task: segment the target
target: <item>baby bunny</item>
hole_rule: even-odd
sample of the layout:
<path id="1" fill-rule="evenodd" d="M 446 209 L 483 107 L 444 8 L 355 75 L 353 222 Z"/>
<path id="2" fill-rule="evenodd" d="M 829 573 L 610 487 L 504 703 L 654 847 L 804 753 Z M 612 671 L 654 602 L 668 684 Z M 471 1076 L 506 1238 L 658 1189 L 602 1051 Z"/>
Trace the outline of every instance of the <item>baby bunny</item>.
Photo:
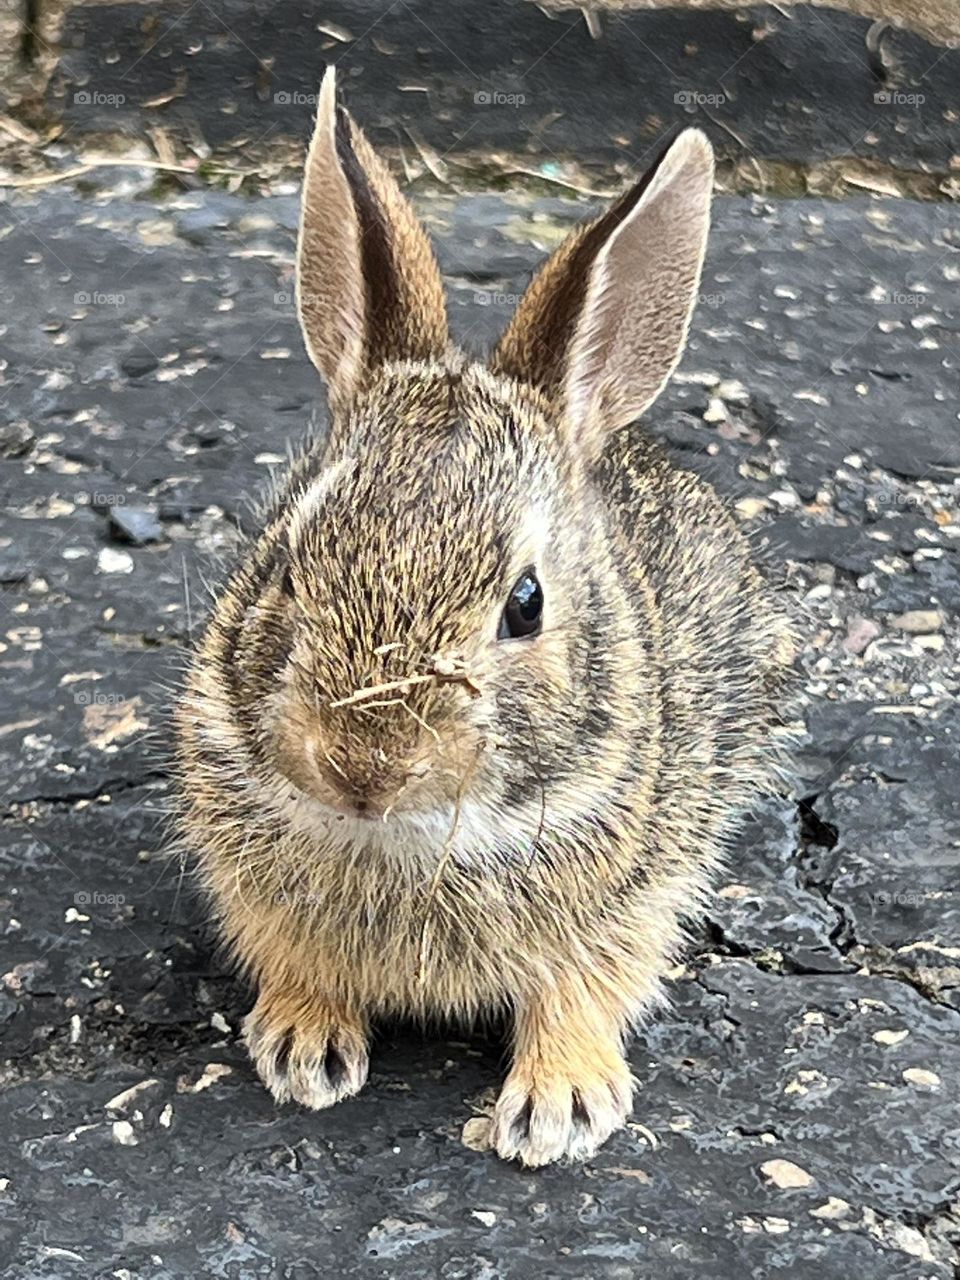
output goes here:
<path id="1" fill-rule="evenodd" d="M 333 71 L 326 72 L 306 167 L 298 255 L 298 309 L 308 353 L 328 386 L 332 427 L 295 460 L 219 597 L 191 664 L 177 713 L 182 835 L 196 858 L 226 942 L 259 992 L 244 1033 L 256 1069 L 276 1099 L 321 1109 L 359 1091 L 367 1075 L 370 1019 L 379 1014 L 471 1017 L 483 1011 L 505 1011 L 512 1027 L 512 1064 L 491 1118 L 490 1143 L 502 1157 L 533 1166 L 590 1155 L 628 1116 L 633 1088 L 623 1038 L 661 999 L 661 982 L 682 940 L 681 916 L 697 909 L 739 810 L 777 777 L 777 706 L 790 661 L 790 632 L 731 518 L 706 483 L 676 467 L 633 423 L 663 388 L 683 349 L 708 233 L 713 166 L 709 141 L 697 130 L 684 131 L 641 182 L 563 244 L 536 277 L 487 365 L 472 363 L 449 342 L 440 274 L 424 233 L 390 175 L 336 99 Z"/>

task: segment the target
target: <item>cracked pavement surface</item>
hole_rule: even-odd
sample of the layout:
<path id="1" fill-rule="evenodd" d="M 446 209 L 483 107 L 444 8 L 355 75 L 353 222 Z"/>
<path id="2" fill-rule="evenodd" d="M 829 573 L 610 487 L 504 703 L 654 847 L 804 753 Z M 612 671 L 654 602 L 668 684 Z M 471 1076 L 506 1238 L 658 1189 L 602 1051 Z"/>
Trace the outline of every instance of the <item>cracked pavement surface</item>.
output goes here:
<path id="1" fill-rule="evenodd" d="M 808 700 L 793 797 L 773 797 L 746 821 L 707 917 L 691 920 L 692 949 L 671 980 L 672 1008 L 638 1035 L 629 1057 L 639 1085 L 633 1122 L 583 1168 L 522 1172 L 462 1143 L 462 1125 L 488 1105 L 504 1064 L 498 1034 L 382 1025 L 363 1094 L 322 1115 L 275 1107 L 250 1070 L 235 1034 L 250 999 L 219 954 L 188 879 L 167 855 L 164 704 L 218 555 L 228 555 L 258 487 L 307 421 L 319 389 L 296 332 L 291 274 L 297 202 L 292 190 L 252 201 L 208 191 L 141 200 L 129 176 L 121 189 L 84 197 L 63 188 L 10 200 L 0 241 L 2 313 L 0 739 L 3 777 L 0 997 L 0 1273 L 3 1277 L 360 1276 L 741 1277 L 947 1280 L 960 1274 L 960 818 L 956 666 L 958 583 L 957 281 L 960 277 L 960 215 L 942 204 L 721 199 L 688 354 L 648 423 L 684 463 L 706 474 L 734 506 L 770 571 L 798 601 Z M 587 204 L 513 194 L 457 196 L 420 196 L 450 286 L 452 327 L 469 348 L 484 348 L 500 328 L 532 266 Z"/>

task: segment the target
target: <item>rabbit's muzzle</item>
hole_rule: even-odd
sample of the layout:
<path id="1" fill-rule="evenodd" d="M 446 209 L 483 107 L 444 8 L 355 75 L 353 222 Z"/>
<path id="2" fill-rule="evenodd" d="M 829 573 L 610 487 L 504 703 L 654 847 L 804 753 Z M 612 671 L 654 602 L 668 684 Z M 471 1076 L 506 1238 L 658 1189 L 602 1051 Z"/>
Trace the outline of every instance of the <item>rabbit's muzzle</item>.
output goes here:
<path id="1" fill-rule="evenodd" d="M 382 748 L 352 752 L 349 759 L 342 752 L 334 753 L 321 740 L 314 749 L 314 763 L 322 794 L 318 797 L 332 808 L 353 817 L 368 818 L 383 818 L 407 786 L 407 771 L 401 762 L 399 767 L 392 765 Z"/>
<path id="2" fill-rule="evenodd" d="M 429 723 L 413 703 L 405 699 L 388 706 L 351 706 L 320 711 L 302 704 L 287 707 L 274 724 L 276 769 L 302 792 L 341 816 L 388 820 L 393 812 L 426 811 L 451 805 L 469 772 L 466 766 L 475 734 L 462 722 Z"/>

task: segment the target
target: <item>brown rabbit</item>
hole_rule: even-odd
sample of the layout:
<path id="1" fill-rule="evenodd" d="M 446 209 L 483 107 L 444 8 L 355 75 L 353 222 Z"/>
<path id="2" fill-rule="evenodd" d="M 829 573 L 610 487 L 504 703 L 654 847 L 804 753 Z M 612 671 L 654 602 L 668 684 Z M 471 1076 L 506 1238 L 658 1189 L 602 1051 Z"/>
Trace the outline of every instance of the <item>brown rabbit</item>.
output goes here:
<path id="1" fill-rule="evenodd" d="M 328 386 L 333 424 L 324 442 L 308 444 L 263 515 L 263 527 L 223 589 L 192 663 L 177 714 L 184 834 L 214 902 L 225 939 L 260 991 L 244 1032 L 255 1066 L 274 1097 L 321 1109 L 360 1090 L 367 1075 L 369 1020 L 378 1013 L 466 1016 L 500 1008 L 513 1019 L 512 1066 L 496 1105 L 490 1138 L 499 1155 L 533 1165 L 590 1155 L 626 1119 L 633 1095 L 623 1037 L 661 998 L 661 981 L 681 941 L 680 915 L 696 910 L 739 810 L 776 776 L 777 699 L 790 656 L 789 632 L 731 519 L 707 484 L 674 466 L 633 423 L 659 393 L 683 349 L 707 238 L 713 166 L 709 141 L 695 129 L 682 133 L 644 180 L 563 245 L 537 276 L 488 366 L 469 362 L 449 341 L 440 276 L 426 237 L 388 172 L 335 98 L 333 71 L 327 71 L 306 168 L 298 262 L 299 309 L 307 350 Z"/>

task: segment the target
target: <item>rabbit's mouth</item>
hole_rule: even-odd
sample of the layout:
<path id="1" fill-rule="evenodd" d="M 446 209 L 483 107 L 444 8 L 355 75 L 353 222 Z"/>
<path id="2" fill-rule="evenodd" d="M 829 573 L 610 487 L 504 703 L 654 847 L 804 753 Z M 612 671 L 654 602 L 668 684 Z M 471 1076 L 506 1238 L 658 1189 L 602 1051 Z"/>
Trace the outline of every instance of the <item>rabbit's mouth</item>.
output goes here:
<path id="1" fill-rule="evenodd" d="M 479 844 L 490 845 L 489 816 L 477 800 L 463 801 L 459 806 L 449 803 L 408 803 L 359 809 L 355 806 L 333 805 L 295 787 L 286 786 L 273 799 L 272 807 L 290 828 L 315 841 L 319 847 L 364 848 L 387 855 L 433 862 L 447 849 L 472 857 L 466 852 Z"/>
<path id="2" fill-rule="evenodd" d="M 278 776 L 275 790 L 284 798 L 287 794 L 326 826 L 345 826 L 356 824 L 359 829 L 394 824 L 402 820 L 430 820 L 437 809 L 444 806 L 445 797 L 439 790 L 428 766 L 383 771 L 374 774 L 343 770 L 332 760 L 318 765 L 317 752 L 290 759 L 277 758 L 274 763 Z"/>
<path id="3" fill-rule="evenodd" d="M 529 812 L 506 808 L 489 777 L 475 775 L 457 792 L 423 786 L 402 793 L 393 804 L 381 804 L 358 810 L 355 806 L 331 802 L 276 776 L 268 783 L 261 779 L 262 795 L 277 826 L 307 840 L 316 849 L 318 857 L 352 857 L 361 852 L 407 865 L 431 875 L 440 861 L 451 857 L 455 863 L 498 870 L 512 863 L 528 864 L 544 821 L 539 801 Z"/>

